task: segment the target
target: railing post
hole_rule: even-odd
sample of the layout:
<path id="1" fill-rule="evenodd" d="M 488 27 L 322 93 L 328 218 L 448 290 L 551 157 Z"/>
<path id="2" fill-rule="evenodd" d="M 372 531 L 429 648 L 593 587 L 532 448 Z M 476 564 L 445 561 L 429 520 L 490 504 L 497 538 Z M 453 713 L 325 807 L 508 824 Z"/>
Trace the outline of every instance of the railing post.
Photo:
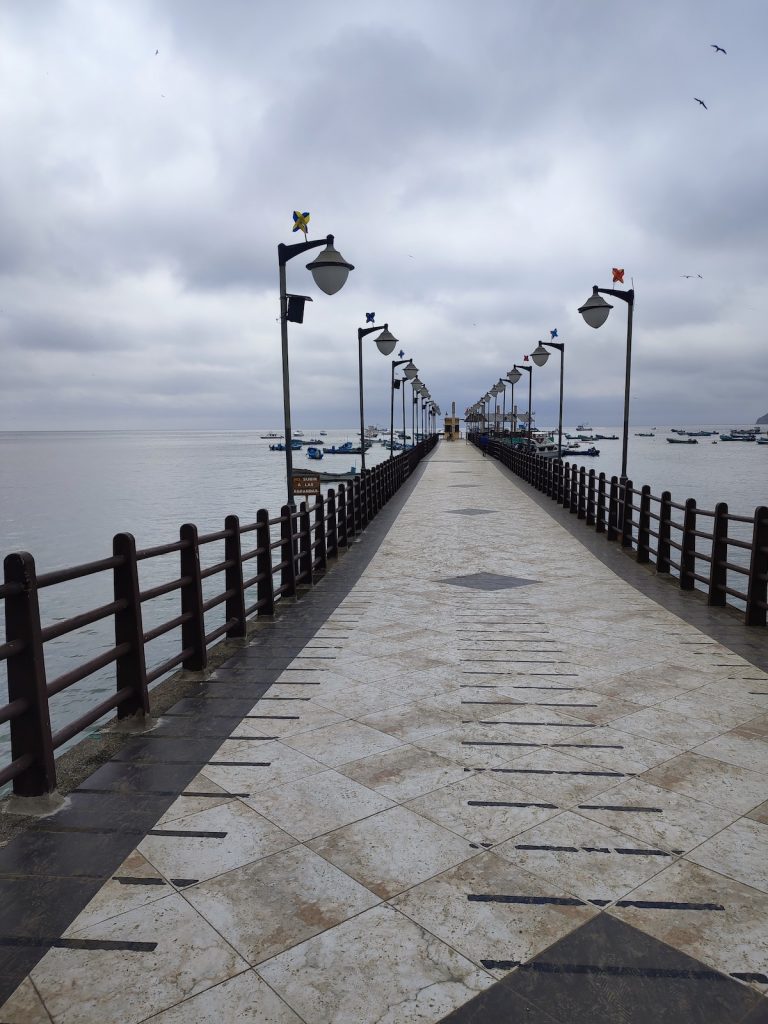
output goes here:
<path id="1" fill-rule="evenodd" d="M 197 526 L 188 523 L 180 527 L 180 539 L 183 545 L 180 552 L 181 577 L 188 580 L 181 588 L 181 613 L 190 617 L 182 625 L 182 649 L 191 651 L 182 663 L 183 668 L 196 671 L 204 669 L 207 663 L 201 575 Z"/>
<path id="2" fill-rule="evenodd" d="M 326 507 L 325 500 L 322 494 L 316 496 L 315 511 L 315 521 L 314 542 L 316 546 L 316 558 L 318 562 L 318 571 L 325 572 L 327 568 L 327 560 L 328 552 L 327 547 L 325 514 L 326 516 Z"/>
<path id="3" fill-rule="evenodd" d="M 13 780 L 13 792 L 20 797 L 38 796 L 56 790 L 56 775 L 45 671 L 35 565 L 33 557 L 27 551 L 8 555 L 4 561 L 4 579 L 6 584 L 17 585 L 22 589 L 5 597 L 6 643 L 19 643 L 20 649 L 9 656 L 7 664 L 9 704 L 19 700 L 26 702 L 26 711 L 9 722 L 12 760 L 30 755 L 32 763 Z"/>
<path id="4" fill-rule="evenodd" d="M 245 603 L 241 539 L 239 517 L 235 515 L 230 515 L 225 518 L 225 560 L 230 563 L 225 572 L 225 589 L 232 594 L 226 599 L 225 608 L 226 620 L 232 623 L 226 633 L 227 638 L 244 638 L 247 632 L 245 609 Z"/>
<path id="5" fill-rule="evenodd" d="M 645 564 L 650 561 L 650 515 L 651 489 L 649 485 L 643 485 L 641 490 L 640 507 L 638 518 L 636 559 L 638 563 Z"/>
<path id="6" fill-rule="evenodd" d="M 693 590 L 695 583 L 694 575 L 695 569 L 695 559 L 696 501 L 692 498 L 686 499 L 683 524 L 680 578 L 680 590 Z"/>
<path id="7" fill-rule="evenodd" d="M 256 535 L 257 552 L 256 559 L 257 574 L 260 578 L 257 584 L 257 599 L 259 603 L 258 616 L 273 616 L 275 604 L 274 599 L 274 586 L 272 564 L 271 533 L 269 523 L 269 512 L 265 509 L 258 509 L 256 519 L 257 526 Z"/>
<path id="8" fill-rule="evenodd" d="M 612 541 L 616 539 L 618 535 L 618 493 L 619 485 L 617 476 L 612 476 L 610 481 L 607 532 L 607 540 Z"/>
<path id="9" fill-rule="evenodd" d="M 621 522 L 621 546 L 631 548 L 632 544 L 632 532 L 633 524 L 632 508 L 634 493 L 633 482 L 627 478 L 624 483 L 622 490 L 623 492 Z"/>
<path id="10" fill-rule="evenodd" d="M 768 599 L 768 507 L 760 506 L 755 509 L 750 569 L 745 617 L 745 626 L 766 626 L 766 603 Z"/>
<path id="11" fill-rule="evenodd" d="M 598 477 L 598 481 L 596 507 L 596 514 L 595 527 L 596 533 L 601 534 L 606 532 L 606 510 L 605 506 L 606 486 L 606 480 L 605 473 L 601 472 Z"/>
<path id="12" fill-rule="evenodd" d="M 574 515 L 578 509 L 578 467 L 574 464 L 571 468 L 570 483 L 570 487 L 571 491 L 569 499 L 569 511 Z"/>
<path id="13" fill-rule="evenodd" d="M 570 463 L 566 461 L 563 468 L 563 483 L 562 504 L 563 508 L 568 508 L 570 500 L 570 478 L 571 468 Z"/>
<path id="14" fill-rule="evenodd" d="M 659 535 L 657 551 L 656 573 L 670 573 L 671 535 L 671 492 L 665 490 L 660 497 L 659 518 Z"/>
<path id="15" fill-rule="evenodd" d="M 338 514 L 337 541 L 337 554 L 339 547 L 348 548 L 348 529 L 347 506 L 347 489 L 344 483 L 340 483 L 338 491 Z"/>
<path id="16" fill-rule="evenodd" d="M 352 490 L 353 494 L 352 507 L 352 529 L 351 531 L 354 536 L 358 535 L 362 530 L 361 504 L 362 502 L 362 483 L 361 474 L 355 476 L 352 482 Z"/>
<path id="17" fill-rule="evenodd" d="M 327 495 L 327 530 L 325 534 L 326 538 L 326 560 L 329 556 L 338 559 L 339 553 L 336 498 L 335 490 L 330 488 Z"/>
<path id="18" fill-rule="evenodd" d="M 586 519 L 586 468 L 582 465 L 579 470 L 578 495 L 578 506 L 577 519 Z"/>
<path id="19" fill-rule="evenodd" d="M 149 715 L 150 707 L 146 671 L 143 626 L 135 538 L 131 533 L 122 533 L 113 537 L 113 555 L 121 559 L 121 563 L 113 568 L 113 591 L 115 601 L 125 601 L 125 607 L 115 612 L 114 625 L 116 646 L 126 643 L 130 645 L 128 652 L 116 660 L 116 686 L 118 691 L 129 687 L 133 692 L 131 698 L 117 707 L 117 719 L 127 718 L 137 714 Z"/>
<path id="20" fill-rule="evenodd" d="M 300 503 L 297 523 L 299 536 L 298 551 L 299 571 L 298 576 L 306 586 L 313 587 L 314 579 L 312 560 L 312 533 L 310 515 L 307 502 L 305 501 Z"/>
<path id="21" fill-rule="evenodd" d="M 280 529 L 281 535 L 280 560 L 283 565 L 281 572 L 281 587 L 287 588 L 282 592 L 282 596 L 296 597 L 296 566 L 294 546 L 293 523 L 293 505 L 284 505 L 281 509 L 281 516 Z"/>
<path id="22" fill-rule="evenodd" d="M 594 526 L 596 521 L 595 508 L 595 485 L 596 475 L 595 470 L 591 468 L 588 475 L 587 492 L 586 519 L 586 525 L 590 526 Z"/>
<path id="23" fill-rule="evenodd" d="M 721 607 L 726 605 L 727 570 L 725 564 L 728 559 L 728 503 L 721 502 L 715 506 L 713 522 L 713 535 L 711 552 L 710 577 L 708 596 L 708 606 Z"/>

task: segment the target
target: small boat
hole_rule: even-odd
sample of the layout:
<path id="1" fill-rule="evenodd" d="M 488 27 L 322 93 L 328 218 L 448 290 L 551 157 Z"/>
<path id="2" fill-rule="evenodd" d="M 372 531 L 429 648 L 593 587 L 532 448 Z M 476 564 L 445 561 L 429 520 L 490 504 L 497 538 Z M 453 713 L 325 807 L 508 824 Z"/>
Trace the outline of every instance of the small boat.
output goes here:
<path id="1" fill-rule="evenodd" d="M 274 440 L 282 440 L 283 436 L 284 435 L 272 432 L 271 432 L 265 435 L 261 435 L 261 439 Z"/>
<path id="2" fill-rule="evenodd" d="M 639 432 L 634 435 L 640 437 L 653 437 L 657 436 L 654 433 L 650 432 Z"/>
<path id="3" fill-rule="evenodd" d="M 755 440 L 756 444 L 768 446 L 768 436 L 766 437 L 756 437 Z"/>
<path id="4" fill-rule="evenodd" d="M 351 441 L 347 441 L 340 445 L 323 448 L 323 454 L 347 454 L 351 453 L 353 449 L 353 445 Z"/>
<path id="5" fill-rule="evenodd" d="M 319 438 L 310 438 L 309 440 L 305 442 L 306 444 L 311 445 L 320 445 L 324 442 Z"/>
<path id="6" fill-rule="evenodd" d="M 743 433 L 733 432 L 729 434 L 720 434 L 720 441 L 730 441 L 753 442 L 755 441 L 755 435 L 752 433 Z"/>
<path id="7" fill-rule="evenodd" d="M 618 435 L 607 435 L 593 434 L 591 439 L 596 440 L 617 440 L 619 439 Z"/>
<path id="8" fill-rule="evenodd" d="M 327 436 L 327 431 L 323 430 L 322 430 L 318 432 L 320 436 Z"/>
<path id="9" fill-rule="evenodd" d="M 683 438 L 679 437 L 675 438 L 667 437 L 667 442 L 673 444 L 698 444 L 697 439 L 693 437 L 689 437 Z"/>
<path id="10" fill-rule="evenodd" d="M 580 450 L 578 453 L 579 456 L 585 456 L 596 457 L 600 455 L 600 451 L 594 445 L 584 450 Z"/>
<path id="11" fill-rule="evenodd" d="M 309 445 L 306 452 L 309 459 L 315 460 L 319 460 L 323 458 L 323 452 L 318 448 Z"/>
<path id="12" fill-rule="evenodd" d="M 294 432 L 293 430 L 293 436 L 298 437 L 303 437 L 304 435 L 303 431 L 299 430 L 295 430 Z"/>
<path id="13" fill-rule="evenodd" d="M 285 452 L 286 448 L 285 444 L 281 443 L 275 444 L 269 444 L 269 451 L 276 451 Z"/>
<path id="14" fill-rule="evenodd" d="M 577 425 L 577 431 L 590 431 L 594 429 L 588 424 Z"/>

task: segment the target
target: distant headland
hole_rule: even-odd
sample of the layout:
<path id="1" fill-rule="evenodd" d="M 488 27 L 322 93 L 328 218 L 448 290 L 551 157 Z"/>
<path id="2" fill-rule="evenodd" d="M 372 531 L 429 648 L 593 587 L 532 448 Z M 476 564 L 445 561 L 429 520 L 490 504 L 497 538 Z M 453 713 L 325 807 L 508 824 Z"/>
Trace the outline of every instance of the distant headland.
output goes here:
<path id="1" fill-rule="evenodd" d="M 757 425 L 764 424 L 768 424 L 768 413 L 767 413 L 757 419 L 756 422 Z"/>

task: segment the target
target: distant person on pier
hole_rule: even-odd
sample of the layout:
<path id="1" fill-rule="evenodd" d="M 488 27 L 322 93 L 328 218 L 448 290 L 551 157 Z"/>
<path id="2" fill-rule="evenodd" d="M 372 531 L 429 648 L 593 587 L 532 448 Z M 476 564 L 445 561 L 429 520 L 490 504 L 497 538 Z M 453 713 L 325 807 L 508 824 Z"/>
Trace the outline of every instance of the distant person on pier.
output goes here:
<path id="1" fill-rule="evenodd" d="M 489 436 L 487 432 L 484 432 L 480 438 L 480 445 L 482 452 L 483 457 L 486 456 L 489 443 Z"/>

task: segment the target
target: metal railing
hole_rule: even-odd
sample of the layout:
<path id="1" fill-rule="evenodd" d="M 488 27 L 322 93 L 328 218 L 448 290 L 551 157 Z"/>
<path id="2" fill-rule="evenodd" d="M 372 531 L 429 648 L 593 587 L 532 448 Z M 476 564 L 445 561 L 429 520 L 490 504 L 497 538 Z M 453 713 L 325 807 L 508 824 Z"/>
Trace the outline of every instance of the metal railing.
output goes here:
<path id="1" fill-rule="evenodd" d="M 255 522 L 243 526 L 236 515 L 227 516 L 223 530 L 201 536 L 193 523 L 180 526 L 179 541 L 139 550 L 132 534 L 116 534 L 111 557 L 38 575 L 32 555 L 26 552 L 10 553 L 4 560 L 4 581 L 0 586 L 5 615 L 5 642 L 0 645 L 0 662 L 7 661 L 8 702 L 0 707 L 0 726 L 9 723 L 12 760 L 0 767 L 0 787 L 12 781 L 16 796 L 38 796 L 56 789 L 55 751 L 114 710 L 119 720 L 150 712 L 150 685 L 178 667 L 200 671 L 207 666 L 208 648 L 222 637 L 245 638 L 249 618 L 273 615 L 278 603 L 298 595 L 298 586 L 310 586 L 377 514 L 438 440 L 432 435 L 406 451 L 315 498 L 313 505 L 286 506 L 273 518 L 265 508 L 258 511 Z M 48 625 L 42 625 L 38 595 L 42 590 L 105 573 L 111 574 L 115 600 Z M 45 644 L 108 618 L 114 622 L 114 645 L 50 681 L 46 679 Z M 115 678 L 114 693 L 56 731 L 51 728 L 50 699 L 112 664 Z M 144 591 L 140 588 L 139 565 L 178 553 L 178 576 Z M 178 593 L 178 613 L 150 629 L 144 629 L 144 610 L 151 602 Z M 147 648 L 151 641 L 180 630 L 180 650 L 152 667 L 147 667 Z M 202 569 L 201 551 L 214 544 L 223 544 L 223 559 Z M 204 601 L 203 582 L 223 576 L 223 590 Z M 223 606 L 224 622 L 208 630 L 205 615 Z"/>
<path id="2" fill-rule="evenodd" d="M 758 506 L 752 516 L 731 514 L 725 502 L 718 503 L 713 511 L 698 508 L 693 497 L 681 504 L 672 500 L 669 490 L 654 496 L 649 485 L 636 489 L 631 479 L 624 482 L 578 465 L 524 451 L 523 447 L 491 439 L 486 451 L 516 474 L 608 538 L 635 552 L 637 562 L 653 565 L 657 573 L 676 575 L 681 590 L 703 590 L 711 607 L 733 607 L 744 612 L 745 626 L 766 626 L 768 607 L 768 506 Z M 469 438 L 479 444 L 479 434 Z"/>

